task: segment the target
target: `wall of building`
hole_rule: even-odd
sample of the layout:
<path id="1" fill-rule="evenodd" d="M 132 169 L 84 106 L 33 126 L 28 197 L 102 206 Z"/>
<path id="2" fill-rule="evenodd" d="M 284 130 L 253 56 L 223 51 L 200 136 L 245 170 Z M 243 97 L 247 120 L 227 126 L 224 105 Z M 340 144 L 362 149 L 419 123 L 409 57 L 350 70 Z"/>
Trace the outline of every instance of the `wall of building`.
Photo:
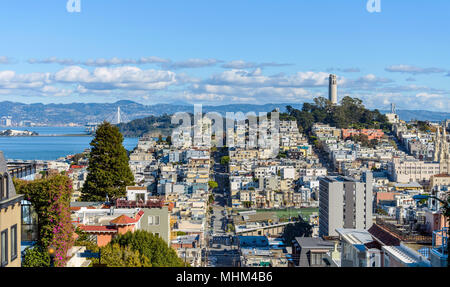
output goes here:
<path id="1" fill-rule="evenodd" d="M 161 238 L 170 245 L 170 216 L 169 211 L 167 205 L 161 208 L 143 209 L 144 213 L 141 219 L 141 229 L 153 233 L 158 233 Z M 157 225 L 153 224 L 149 226 L 149 216 L 159 216 L 159 224 Z"/>
<path id="2" fill-rule="evenodd" d="M 21 267 L 21 258 L 20 254 L 21 244 L 20 245 L 21 239 L 21 207 L 20 202 L 18 202 L 5 208 L 0 208 L 0 233 L 7 229 L 8 247 L 7 253 L 8 255 L 8 262 L 7 267 Z M 17 225 L 17 258 L 11 261 L 11 248 L 12 244 L 11 239 L 11 227 Z"/>

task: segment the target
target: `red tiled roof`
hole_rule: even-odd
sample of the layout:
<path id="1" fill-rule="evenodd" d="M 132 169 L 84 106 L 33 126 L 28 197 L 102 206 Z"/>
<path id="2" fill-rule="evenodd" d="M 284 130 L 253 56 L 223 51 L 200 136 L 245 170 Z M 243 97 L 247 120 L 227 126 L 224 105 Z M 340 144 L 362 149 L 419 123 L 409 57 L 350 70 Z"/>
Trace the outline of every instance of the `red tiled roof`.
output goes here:
<path id="1" fill-rule="evenodd" d="M 72 165 L 71 168 L 74 169 L 81 169 L 87 167 L 84 165 Z"/>
<path id="2" fill-rule="evenodd" d="M 115 219 L 110 221 L 112 224 L 121 225 L 125 225 L 132 224 L 136 222 L 136 220 L 129 217 L 125 215 L 121 215 Z"/>
<path id="3" fill-rule="evenodd" d="M 142 210 L 140 210 L 137 214 L 135 218 L 135 222 L 139 221 L 144 214 L 144 211 Z"/>

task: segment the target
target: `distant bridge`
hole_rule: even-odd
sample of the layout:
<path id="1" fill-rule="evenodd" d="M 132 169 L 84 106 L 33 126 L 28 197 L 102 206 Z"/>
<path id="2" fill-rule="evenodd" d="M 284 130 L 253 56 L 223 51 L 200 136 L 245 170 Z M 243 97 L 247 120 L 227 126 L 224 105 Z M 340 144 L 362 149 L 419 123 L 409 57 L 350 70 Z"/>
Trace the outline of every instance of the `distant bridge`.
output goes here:
<path id="1" fill-rule="evenodd" d="M 121 112 L 121 110 L 120 106 L 119 106 L 116 113 L 113 113 L 104 119 L 104 121 L 106 121 L 116 125 L 121 123 L 128 122 L 130 121 L 128 117 L 125 113 Z M 85 125 L 85 132 L 88 134 L 93 134 L 95 133 L 97 128 L 100 123 L 89 123 Z"/>

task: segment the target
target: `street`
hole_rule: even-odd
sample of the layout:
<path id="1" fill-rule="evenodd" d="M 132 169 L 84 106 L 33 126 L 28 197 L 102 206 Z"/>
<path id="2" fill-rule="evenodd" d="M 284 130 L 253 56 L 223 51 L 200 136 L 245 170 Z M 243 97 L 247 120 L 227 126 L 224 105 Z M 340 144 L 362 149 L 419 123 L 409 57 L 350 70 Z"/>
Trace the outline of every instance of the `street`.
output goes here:
<path id="1" fill-rule="evenodd" d="M 233 243 L 234 234 L 227 232 L 228 217 L 227 208 L 229 205 L 230 196 L 229 195 L 229 177 L 224 166 L 219 164 L 222 154 L 217 153 L 214 158 L 216 163 L 213 166 L 213 170 L 214 180 L 218 183 L 218 187 L 212 191 L 215 199 L 213 204 L 211 205 L 212 211 L 208 219 L 208 225 L 207 250 L 206 254 L 208 267 L 228 267 L 237 266 L 239 261 L 239 255 L 236 247 Z"/>

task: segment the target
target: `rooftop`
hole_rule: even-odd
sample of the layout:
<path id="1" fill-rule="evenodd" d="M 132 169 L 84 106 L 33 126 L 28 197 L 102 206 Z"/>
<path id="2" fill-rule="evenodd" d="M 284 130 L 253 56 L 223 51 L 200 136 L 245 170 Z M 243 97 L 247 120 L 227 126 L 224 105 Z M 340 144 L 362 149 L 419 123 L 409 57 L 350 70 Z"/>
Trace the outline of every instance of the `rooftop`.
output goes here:
<path id="1" fill-rule="evenodd" d="M 370 243 L 374 241 L 371 234 L 366 230 L 346 229 L 336 229 L 336 231 L 350 243 L 354 245 L 364 245 Z"/>
<path id="2" fill-rule="evenodd" d="M 269 246 L 269 242 L 266 236 L 240 236 L 238 237 L 239 241 L 239 245 L 242 247 L 264 247 Z"/>
<path id="3" fill-rule="evenodd" d="M 136 222 L 137 221 L 125 215 L 121 215 L 115 219 L 110 221 L 112 224 L 121 225 L 127 225 L 132 224 Z"/>
<path id="4" fill-rule="evenodd" d="M 334 243 L 332 242 L 327 241 L 321 238 L 305 237 L 295 237 L 295 241 L 303 248 L 309 248 L 313 249 L 314 248 L 323 248 L 330 249 L 335 247 Z"/>
<path id="5" fill-rule="evenodd" d="M 368 230 L 371 235 L 373 235 L 374 238 L 379 241 L 385 245 L 390 246 L 396 246 L 400 245 L 401 239 L 392 233 L 388 230 L 379 225 L 374 223 L 370 229 Z"/>
<path id="6" fill-rule="evenodd" d="M 78 227 L 82 230 L 86 232 L 109 232 L 116 233 L 117 231 L 117 230 L 114 226 L 98 225 L 79 225 Z"/>
<path id="7" fill-rule="evenodd" d="M 426 259 L 417 252 L 405 246 L 401 245 L 399 246 L 383 246 L 383 249 L 399 260 L 406 264 L 429 264 Z"/>

